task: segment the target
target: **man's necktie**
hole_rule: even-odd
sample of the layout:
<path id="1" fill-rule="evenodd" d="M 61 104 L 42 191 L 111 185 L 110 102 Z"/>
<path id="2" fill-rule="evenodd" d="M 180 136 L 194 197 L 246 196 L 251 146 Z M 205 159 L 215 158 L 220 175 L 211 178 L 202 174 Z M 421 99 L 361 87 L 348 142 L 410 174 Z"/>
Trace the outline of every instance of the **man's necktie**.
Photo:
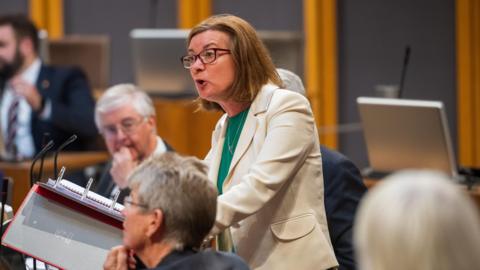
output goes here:
<path id="1" fill-rule="evenodd" d="M 5 149 L 9 156 L 10 156 L 14 159 L 17 158 L 17 147 L 15 143 L 15 139 L 17 134 L 18 122 L 18 113 L 19 109 L 20 97 L 19 96 L 15 96 L 12 101 L 7 113 L 7 135 L 5 139 Z"/>

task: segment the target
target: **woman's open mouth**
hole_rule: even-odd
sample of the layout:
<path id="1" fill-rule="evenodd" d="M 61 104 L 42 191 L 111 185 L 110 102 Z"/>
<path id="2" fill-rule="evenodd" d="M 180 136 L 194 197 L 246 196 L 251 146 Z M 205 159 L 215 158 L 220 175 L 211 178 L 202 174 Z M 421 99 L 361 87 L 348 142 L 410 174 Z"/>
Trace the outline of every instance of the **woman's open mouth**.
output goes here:
<path id="1" fill-rule="evenodd" d="M 197 79 L 199 80 L 195 80 L 196 84 L 201 87 L 205 86 L 207 82 L 205 80 Z"/>

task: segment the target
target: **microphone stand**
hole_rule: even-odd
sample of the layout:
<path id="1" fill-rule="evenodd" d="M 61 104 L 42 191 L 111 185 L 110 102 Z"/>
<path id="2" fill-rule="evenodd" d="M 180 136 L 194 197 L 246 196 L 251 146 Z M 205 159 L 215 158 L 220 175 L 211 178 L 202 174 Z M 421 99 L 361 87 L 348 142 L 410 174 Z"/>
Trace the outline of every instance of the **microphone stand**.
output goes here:
<path id="1" fill-rule="evenodd" d="M 33 172 L 34 166 L 37 160 L 40 158 L 42 159 L 42 164 L 45 155 L 47 151 L 51 149 L 54 145 L 54 144 L 53 140 L 50 140 L 33 159 L 32 162 L 30 169 L 30 184 L 31 188 L 33 186 L 35 181 L 34 178 Z M 33 269 L 35 270 L 37 269 L 36 264 L 36 260 L 37 259 L 33 258 Z M 40 174 L 39 177 L 41 177 Z"/>
<path id="2" fill-rule="evenodd" d="M 38 179 L 41 180 L 42 178 L 43 173 L 43 169 L 44 159 L 46 155 L 43 155 L 40 161 L 40 166 Z M 46 131 L 43 135 L 42 142 L 42 146 L 45 146 L 48 138 L 50 137 L 50 134 L 47 132 Z"/>
<path id="3" fill-rule="evenodd" d="M 51 139 L 40 152 L 36 155 L 32 161 L 32 163 L 30 169 L 30 186 L 32 187 L 35 181 L 34 178 L 33 172 L 34 166 L 36 162 L 39 158 L 42 158 L 42 162 L 46 152 L 51 149 L 54 145 L 53 139 L 52 141 Z"/>
<path id="4" fill-rule="evenodd" d="M 55 153 L 54 158 L 54 178 L 55 180 L 58 176 L 57 158 L 61 150 L 73 142 L 77 139 L 77 135 L 73 134 L 71 137 L 58 147 L 58 148 Z"/>
<path id="5" fill-rule="evenodd" d="M 404 82 L 409 61 L 411 48 L 410 47 L 408 44 L 405 49 L 404 59 L 402 67 L 401 76 L 399 87 L 399 89 L 398 98 L 402 98 L 403 90 L 404 86 Z"/>

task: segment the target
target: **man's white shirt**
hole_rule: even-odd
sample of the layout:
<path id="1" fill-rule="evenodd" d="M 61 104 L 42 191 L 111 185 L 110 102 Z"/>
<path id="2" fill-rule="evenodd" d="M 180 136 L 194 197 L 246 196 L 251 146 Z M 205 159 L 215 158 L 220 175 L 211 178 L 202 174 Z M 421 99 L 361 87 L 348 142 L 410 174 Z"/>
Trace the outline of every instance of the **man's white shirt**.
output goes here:
<path id="1" fill-rule="evenodd" d="M 15 140 L 15 144 L 19 155 L 25 158 L 29 158 L 33 157 L 36 151 L 31 130 L 31 117 L 32 109 L 26 99 L 21 96 L 18 110 L 17 123 L 17 128 Z M 5 87 L 6 87 L 2 97 L 0 106 L 1 122 L 1 129 L 3 138 L 7 138 L 8 115 L 8 111 L 15 98 L 15 93 L 8 81 Z M 38 58 L 19 76 L 29 84 L 35 85 L 39 75 L 41 66 L 41 62 Z"/>

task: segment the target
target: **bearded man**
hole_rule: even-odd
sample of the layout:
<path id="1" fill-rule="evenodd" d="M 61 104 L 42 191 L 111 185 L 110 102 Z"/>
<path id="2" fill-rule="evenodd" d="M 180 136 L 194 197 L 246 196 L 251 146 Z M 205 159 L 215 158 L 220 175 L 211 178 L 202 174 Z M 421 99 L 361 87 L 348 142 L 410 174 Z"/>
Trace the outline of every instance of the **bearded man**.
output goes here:
<path id="1" fill-rule="evenodd" d="M 46 135 L 58 145 L 68 139 L 73 133 L 79 137 L 73 144 L 69 145 L 68 150 L 84 150 L 98 133 L 95 126 L 93 117 L 95 104 L 90 87 L 83 72 L 77 68 L 69 67 L 56 67 L 45 65 L 38 56 L 39 44 L 38 31 L 34 24 L 24 15 L 8 15 L 0 17 L 0 108 L 1 134 L 3 138 L 4 148 L 1 159 L 8 160 L 18 160 L 31 158 L 40 151 Z"/>

